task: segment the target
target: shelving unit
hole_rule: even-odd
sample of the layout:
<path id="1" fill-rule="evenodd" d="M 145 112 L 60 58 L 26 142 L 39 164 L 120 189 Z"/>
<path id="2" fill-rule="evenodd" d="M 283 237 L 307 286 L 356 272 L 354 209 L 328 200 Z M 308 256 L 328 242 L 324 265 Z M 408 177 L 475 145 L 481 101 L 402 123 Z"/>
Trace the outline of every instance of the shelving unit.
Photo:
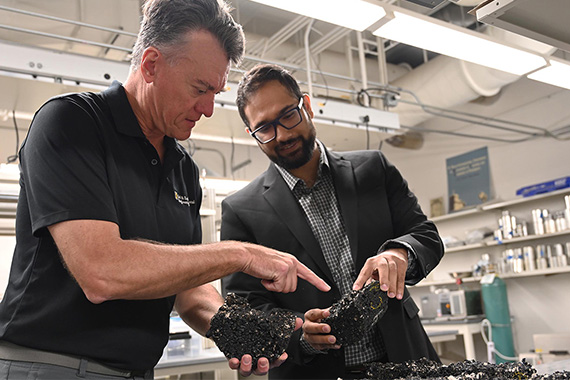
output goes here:
<path id="1" fill-rule="evenodd" d="M 546 201 L 552 203 L 555 197 L 562 197 L 570 193 L 570 187 L 525 198 L 520 198 L 504 201 L 494 201 L 454 213 L 431 218 L 431 220 L 437 224 L 440 231 L 445 230 L 446 225 L 457 229 L 457 224 L 462 222 L 467 225 L 471 223 L 476 215 L 486 215 L 485 220 L 489 221 L 491 217 L 496 217 L 495 213 L 517 206 L 521 210 L 520 206 L 528 204 L 535 208 L 537 202 Z M 555 242 L 570 236 L 570 229 L 558 232 L 540 235 L 535 234 L 507 239 L 502 241 L 490 240 L 470 244 L 451 247 L 445 250 L 446 255 L 453 253 L 453 256 L 465 254 L 465 258 L 470 260 L 475 258 L 479 252 L 496 254 L 503 248 L 520 246 L 546 240 L 551 240 Z M 570 273 L 570 266 L 512 273 L 506 273 L 499 276 L 504 279 L 511 279 L 535 276 L 545 276 L 564 273 Z M 425 280 L 415 285 L 415 287 L 443 286 L 456 284 L 456 280 L 451 278 L 433 281 Z M 469 277 L 461 280 L 466 284 L 479 282 L 480 278 Z M 459 265 L 456 257 L 452 262 L 456 263 L 440 269 L 440 271 L 454 270 L 449 268 Z M 440 272 L 439 278 L 443 277 Z"/>
<path id="2" fill-rule="evenodd" d="M 524 277 L 543 276 L 552 275 L 566 273 L 570 273 L 570 266 L 565 267 L 551 268 L 529 271 L 525 271 L 518 273 L 499 274 L 499 277 L 503 279 L 524 278 Z M 424 280 L 414 286 L 417 287 L 423 287 L 434 286 L 449 285 L 456 284 L 456 279 L 449 279 L 451 280 L 428 281 Z M 478 282 L 482 279 L 479 277 L 469 277 L 461 279 L 463 283 L 471 283 Z"/>
<path id="3" fill-rule="evenodd" d="M 520 237 L 515 237 L 510 239 L 506 239 L 500 242 L 495 240 L 491 241 L 477 243 L 475 244 L 463 245 L 454 247 L 446 248 L 445 253 L 453 253 L 460 252 L 468 250 L 477 249 L 488 247 L 499 246 L 506 246 L 517 243 L 544 239 L 552 237 L 557 237 L 566 235 L 570 235 L 570 229 L 567 230 L 549 234 L 537 235 L 531 235 Z"/>
<path id="4" fill-rule="evenodd" d="M 485 203 L 472 208 L 467 209 L 431 218 L 430 219 L 435 223 L 448 220 L 461 218 L 466 216 L 478 214 L 484 212 L 503 209 L 512 206 L 541 200 L 554 197 L 556 196 L 570 194 L 570 187 L 546 193 L 534 195 L 529 197 L 519 198 L 507 201 L 494 201 Z"/>

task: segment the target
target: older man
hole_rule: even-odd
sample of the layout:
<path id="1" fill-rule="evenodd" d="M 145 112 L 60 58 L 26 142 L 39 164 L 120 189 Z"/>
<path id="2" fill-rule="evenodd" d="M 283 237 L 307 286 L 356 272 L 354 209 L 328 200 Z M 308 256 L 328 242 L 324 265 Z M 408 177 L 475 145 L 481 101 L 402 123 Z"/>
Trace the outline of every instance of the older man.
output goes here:
<path id="1" fill-rule="evenodd" d="M 205 334 L 211 318 L 223 301 L 209 282 L 238 270 L 261 279 L 267 290 L 288 292 L 295 291 L 298 275 L 326 291 L 329 287 L 291 255 L 251 244 L 236 242 L 202 245 L 199 209 L 202 196 L 197 165 L 175 140 L 188 139 L 198 119 L 212 115 L 215 95 L 224 89 L 231 62 L 238 63 L 244 51 L 244 37 L 240 26 L 234 22 L 224 4 L 214 0 L 151 0 L 146 3 L 140 33 L 134 49 L 130 73 L 124 85 L 116 82 L 105 92 L 64 95 L 51 99 L 37 112 L 20 152 L 21 188 L 17 214 L 17 241 L 9 283 L 0 308 L 0 372 L 3 378 L 17 379 L 33 377 L 38 379 L 73 378 L 150 378 L 168 340 L 169 316 L 173 307 L 194 330 Z M 230 366 L 246 376 L 252 372 L 251 356 L 230 360 Z M 266 359 L 260 359 L 255 373 L 266 373 L 270 365 Z M 286 359 L 284 354 L 274 365 Z"/>

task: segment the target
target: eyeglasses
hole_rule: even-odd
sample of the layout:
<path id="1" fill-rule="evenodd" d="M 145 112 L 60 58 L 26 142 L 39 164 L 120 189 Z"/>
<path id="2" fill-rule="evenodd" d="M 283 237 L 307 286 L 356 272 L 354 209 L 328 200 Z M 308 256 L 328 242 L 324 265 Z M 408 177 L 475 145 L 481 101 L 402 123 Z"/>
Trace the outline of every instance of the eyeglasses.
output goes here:
<path id="1" fill-rule="evenodd" d="M 288 130 L 292 129 L 301 123 L 302 119 L 301 111 L 303 104 L 303 97 L 301 97 L 298 105 L 294 108 L 288 110 L 274 120 L 263 125 L 251 132 L 249 134 L 262 144 L 265 144 L 275 139 L 277 126 L 278 124 Z"/>

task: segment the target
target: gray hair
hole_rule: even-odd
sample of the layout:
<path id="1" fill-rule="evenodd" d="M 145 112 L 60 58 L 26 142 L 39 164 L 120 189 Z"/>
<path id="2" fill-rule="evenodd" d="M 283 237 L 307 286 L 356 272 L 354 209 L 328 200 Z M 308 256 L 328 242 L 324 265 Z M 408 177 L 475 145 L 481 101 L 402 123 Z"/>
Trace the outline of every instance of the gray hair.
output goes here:
<path id="1" fill-rule="evenodd" d="M 144 50 L 150 46 L 156 47 L 169 59 L 174 59 L 179 51 L 179 47 L 186 42 L 187 33 L 191 31 L 206 30 L 216 37 L 231 62 L 235 65 L 239 65 L 243 56 L 245 48 L 245 37 L 241 25 L 235 22 L 230 13 L 229 7 L 224 0 L 147 0 L 143 8 L 143 17 L 140 30 L 133 49 L 131 64 L 131 68 L 134 72 L 140 66 Z"/>

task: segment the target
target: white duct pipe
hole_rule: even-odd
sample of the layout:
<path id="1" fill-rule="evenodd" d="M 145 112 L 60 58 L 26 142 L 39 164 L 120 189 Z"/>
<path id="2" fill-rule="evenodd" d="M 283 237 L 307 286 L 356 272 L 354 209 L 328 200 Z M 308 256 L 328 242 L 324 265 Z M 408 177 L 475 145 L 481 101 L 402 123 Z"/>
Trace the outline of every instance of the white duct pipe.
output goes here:
<path id="1" fill-rule="evenodd" d="M 481 96 L 492 96 L 497 94 L 503 86 L 518 80 L 518 76 L 491 69 L 445 56 L 438 56 L 395 81 L 391 85 L 413 92 L 422 103 L 441 108 L 452 108 L 464 104 Z M 415 126 L 432 117 L 417 106 L 400 102 L 392 111 L 399 114 L 401 124 L 407 126 Z M 401 93 L 402 98 L 407 100 L 416 101 L 409 94 Z"/>
<path id="2" fill-rule="evenodd" d="M 518 80 L 519 76 L 492 69 L 446 56 L 440 55 L 392 82 L 391 85 L 413 92 L 423 104 L 437 107 L 450 109 L 459 106 L 482 96 L 488 97 L 496 95 L 502 87 Z M 494 37 L 535 51 L 540 54 L 549 55 L 556 49 L 549 46 L 496 28 L 488 27 L 484 32 Z M 401 103 L 391 110 L 399 114 L 401 124 L 405 126 L 415 126 L 432 117 L 415 105 Z M 416 102 L 409 94 L 402 93 L 402 98 Z"/>

